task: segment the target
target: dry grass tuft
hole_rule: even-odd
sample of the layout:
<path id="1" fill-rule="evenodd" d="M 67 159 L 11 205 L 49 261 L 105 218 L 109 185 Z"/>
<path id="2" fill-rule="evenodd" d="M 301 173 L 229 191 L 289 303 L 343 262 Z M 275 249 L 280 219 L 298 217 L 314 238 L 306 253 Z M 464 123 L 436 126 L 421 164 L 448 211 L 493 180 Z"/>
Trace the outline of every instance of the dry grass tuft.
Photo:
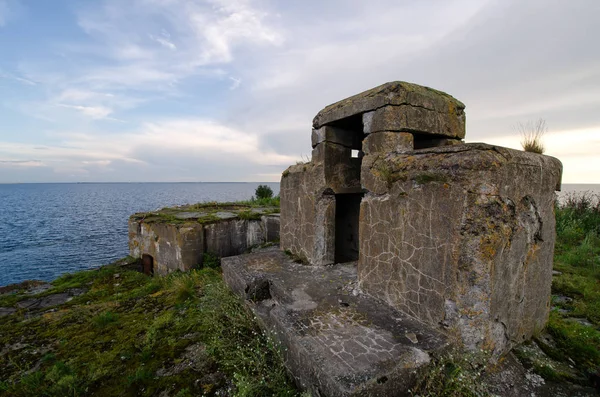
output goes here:
<path id="1" fill-rule="evenodd" d="M 526 123 L 519 123 L 513 128 L 521 134 L 521 144 L 524 151 L 533 153 L 544 154 L 545 148 L 542 142 L 542 138 L 547 131 L 546 121 L 541 118 L 536 121 L 529 121 Z"/>

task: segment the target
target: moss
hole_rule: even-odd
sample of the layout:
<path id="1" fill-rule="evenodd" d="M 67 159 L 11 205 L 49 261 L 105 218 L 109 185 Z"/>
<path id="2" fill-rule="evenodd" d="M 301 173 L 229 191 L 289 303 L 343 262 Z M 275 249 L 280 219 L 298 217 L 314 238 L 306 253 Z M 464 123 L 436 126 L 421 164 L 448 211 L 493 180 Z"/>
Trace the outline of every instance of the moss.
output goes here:
<path id="1" fill-rule="evenodd" d="M 286 169 L 287 170 L 283 171 L 282 176 L 284 178 L 288 177 L 290 173 L 290 171 Z"/>
<path id="2" fill-rule="evenodd" d="M 445 174 L 441 173 L 429 172 L 425 172 L 417 175 L 413 178 L 416 182 L 423 185 L 424 184 L 435 182 L 447 182 L 448 178 Z"/>
<path id="3" fill-rule="evenodd" d="M 241 219 L 246 220 L 260 220 L 262 215 L 262 213 L 256 212 L 249 210 L 246 210 L 238 212 L 237 216 Z"/>
<path id="4" fill-rule="evenodd" d="M 390 189 L 395 182 L 408 180 L 408 177 L 405 172 L 395 171 L 390 164 L 385 163 L 381 161 L 375 168 L 375 174 L 380 178 L 386 183 L 388 189 Z"/>
<path id="5" fill-rule="evenodd" d="M 174 274 L 161 278 L 154 278 L 114 265 L 95 270 L 64 276 L 54 282 L 56 288 L 87 287 L 87 292 L 50 312 L 28 319 L 23 312 L 4 317 L 0 325 L 0 344 L 13 348 L 0 358 L 0 394 L 15 396 L 46 395 L 50 396 L 75 395 L 105 396 L 120 395 L 157 395 L 166 390 L 171 395 L 211 395 L 228 392 L 227 383 L 258 391 L 249 395 L 297 395 L 286 374 L 281 356 L 272 341 L 260 331 L 251 313 L 225 286 L 219 272 L 210 269 Z M 170 370 L 180 363 L 187 364 L 186 349 L 190 345 L 201 346 L 205 354 L 198 365 L 182 365 L 180 371 Z M 166 375 L 157 376 L 161 367 Z"/>

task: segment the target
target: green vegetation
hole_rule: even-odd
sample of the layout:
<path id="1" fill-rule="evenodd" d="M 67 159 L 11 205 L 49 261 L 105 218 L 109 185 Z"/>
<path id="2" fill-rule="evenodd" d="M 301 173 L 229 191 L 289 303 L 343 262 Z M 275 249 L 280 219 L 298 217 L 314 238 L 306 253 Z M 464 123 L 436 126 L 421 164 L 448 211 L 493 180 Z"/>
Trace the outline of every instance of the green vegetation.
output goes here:
<path id="1" fill-rule="evenodd" d="M 176 273 L 160 278 L 152 278 L 114 264 L 95 270 L 66 275 L 53 282 L 54 288 L 43 293 L 47 295 L 72 288 L 81 288 L 87 291 L 64 304 L 26 316 L 23 309 L 0 320 L 0 345 L 4 346 L 0 361 L 0 395 L 15 396 L 151 396 L 166 390 L 171 396 L 214 395 L 251 396 L 294 396 L 298 394 L 286 374 L 279 351 L 271 339 L 259 329 L 250 311 L 226 288 L 218 271 L 212 269 L 196 270 L 186 273 Z M 2 304 L 18 301 L 6 297 L 20 295 L 16 289 L 2 296 Z M 218 262 L 218 258 L 204 258 L 205 262 Z"/>
<path id="2" fill-rule="evenodd" d="M 487 357 L 483 354 L 478 355 L 461 353 L 454 351 L 433 360 L 426 370 L 422 372 L 415 386 L 411 391 L 412 395 L 423 397 L 472 397 L 488 395 L 485 384 L 481 381 L 480 377 L 485 365 Z"/>
<path id="3" fill-rule="evenodd" d="M 524 151 L 542 154 L 546 151 L 542 141 L 543 137 L 547 131 L 546 121 L 541 118 L 534 122 L 532 121 L 525 123 L 518 123 L 514 128 L 521 134 L 521 144 Z"/>
<path id="4" fill-rule="evenodd" d="M 255 192 L 255 196 L 254 197 L 259 200 L 262 199 L 268 199 L 273 197 L 273 191 L 269 186 L 265 185 L 260 185 L 256 188 Z"/>
<path id="5" fill-rule="evenodd" d="M 216 269 L 220 267 L 220 259 L 217 255 L 210 253 L 204 253 L 203 258 L 203 267 L 207 268 Z"/>
<path id="6" fill-rule="evenodd" d="M 554 338 L 559 349 L 549 352 L 558 358 L 564 357 L 574 361 L 581 370 L 588 374 L 596 373 L 600 368 L 600 297 L 600 196 L 586 193 L 567 196 L 563 204 L 556 207 L 556 220 L 557 238 L 554 268 L 561 273 L 553 277 L 552 292 L 556 308 L 551 313 L 547 329 Z"/>
<path id="7" fill-rule="evenodd" d="M 260 219 L 261 215 L 265 215 L 279 212 L 280 202 L 279 196 L 272 197 L 273 192 L 271 191 L 270 196 L 261 189 L 262 195 L 267 195 L 268 197 L 257 198 L 253 197 L 249 200 L 219 203 L 217 202 L 206 202 L 174 207 L 166 207 L 157 211 L 142 213 L 138 213 L 131 216 L 132 219 L 149 223 L 166 223 L 178 225 L 194 223 L 208 224 L 217 222 L 225 217 L 237 217 L 241 219 L 253 220 Z M 261 185 L 270 190 L 267 185 Z"/>

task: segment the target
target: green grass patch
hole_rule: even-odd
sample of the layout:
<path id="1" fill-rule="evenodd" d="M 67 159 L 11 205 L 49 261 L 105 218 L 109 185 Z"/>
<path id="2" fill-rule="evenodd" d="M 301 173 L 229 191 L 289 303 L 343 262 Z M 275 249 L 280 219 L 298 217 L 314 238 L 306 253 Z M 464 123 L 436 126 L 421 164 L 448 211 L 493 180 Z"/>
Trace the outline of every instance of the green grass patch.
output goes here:
<path id="1" fill-rule="evenodd" d="M 298 394 L 287 375 L 278 348 L 258 327 L 251 312 L 225 287 L 220 273 L 214 269 L 195 270 L 188 273 L 176 273 L 160 278 L 153 278 L 113 265 L 96 270 L 64 276 L 54 282 L 56 289 L 85 288 L 87 292 L 49 312 L 26 319 L 22 311 L 3 318 L 0 324 L 0 345 L 11 347 L 0 358 L 0 395 L 17 396 L 151 396 L 166 391 L 171 395 L 236 395 L 259 396 L 271 395 L 294 396 Z M 194 358 L 189 351 L 200 351 Z"/>
<path id="2" fill-rule="evenodd" d="M 584 375 L 595 373 L 600 370 L 600 296 L 600 196 L 588 193 L 570 194 L 555 208 L 557 237 L 554 261 L 554 268 L 562 273 L 553 277 L 552 290 L 556 309 L 551 312 L 547 329 L 555 340 L 557 347 L 548 353 L 558 359 L 576 363 L 578 369 Z M 584 319 L 592 325 L 580 324 L 576 319 Z"/>

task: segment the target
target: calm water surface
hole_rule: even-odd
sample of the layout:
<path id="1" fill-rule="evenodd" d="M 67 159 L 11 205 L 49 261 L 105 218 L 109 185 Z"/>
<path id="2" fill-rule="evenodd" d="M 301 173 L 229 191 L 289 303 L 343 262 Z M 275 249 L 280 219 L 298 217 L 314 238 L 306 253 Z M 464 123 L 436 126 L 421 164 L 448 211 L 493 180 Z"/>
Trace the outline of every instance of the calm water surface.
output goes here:
<path id="1" fill-rule="evenodd" d="M 51 280 L 62 274 L 108 263 L 128 255 L 127 236 L 127 219 L 132 213 L 157 209 L 162 207 L 207 201 L 229 201 L 250 199 L 259 183 L 134 183 L 130 184 L 30 184 L 0 185 L 0 286 L 29 279 Z M 562 194 L 579 191 L 589 191 L 600 195 L 600 185 L 564 185 Z M 268 183 L 277 195 L 279 191 L 279 183 Z"/>
<path id="2" fill-rule="evenodd" d="M 207 201 L 233 201 L 251 198 L 259 183 L 151 183 L 103 184 L 0 184 L 0 286 L 30 279 L 52 280 L 62 274 L 108 263 L 128 255 L 127 220 L 130 214 L 142 211 L 148 211 L 168 206 Z M 275 194 L 279 193 L 279 183 L 267 183 L 273 190 Z"/>

